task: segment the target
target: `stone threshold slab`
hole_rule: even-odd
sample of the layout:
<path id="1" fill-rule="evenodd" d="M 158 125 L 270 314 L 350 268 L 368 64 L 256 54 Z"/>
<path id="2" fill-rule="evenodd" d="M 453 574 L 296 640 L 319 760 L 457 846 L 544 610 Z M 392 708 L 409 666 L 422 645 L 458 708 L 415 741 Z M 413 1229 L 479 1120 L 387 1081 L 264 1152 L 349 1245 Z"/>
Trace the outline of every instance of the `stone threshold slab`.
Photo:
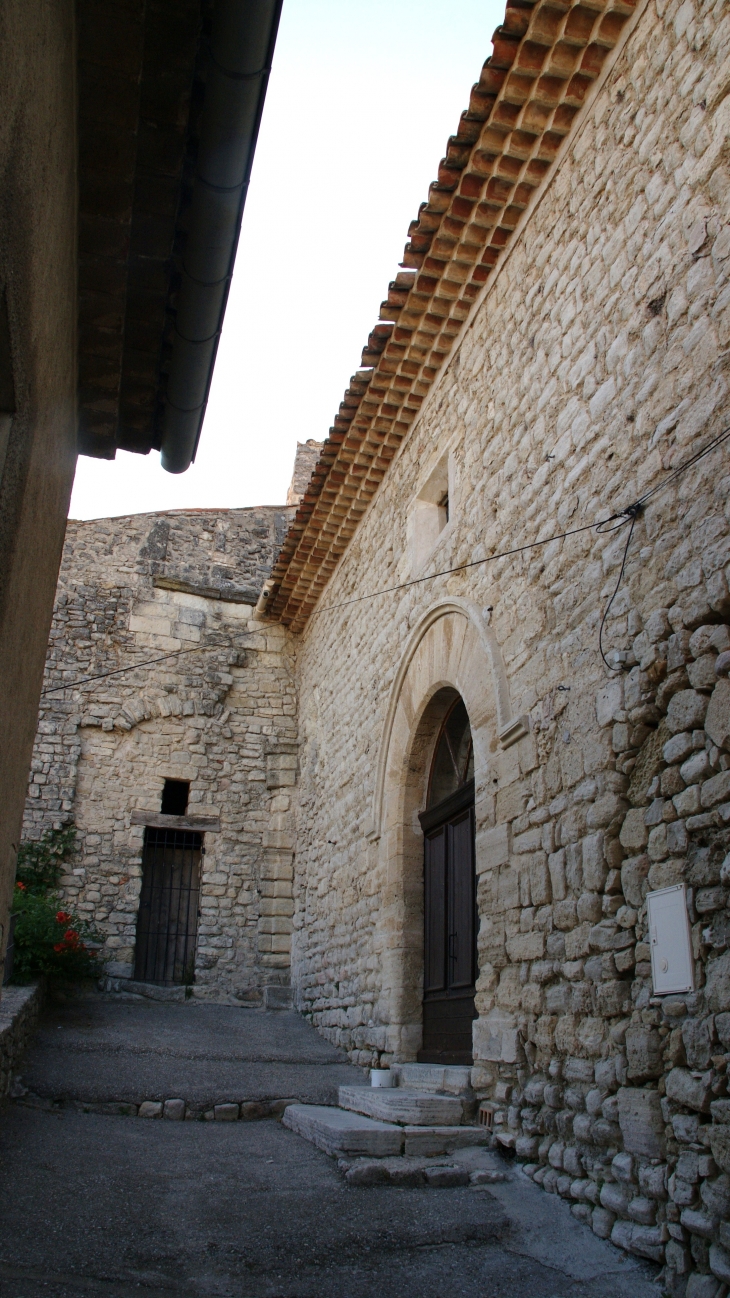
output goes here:
<path id="1" fill-rule="evenodd" d="M 293 1011 L 293 990 L 290 986 L 266 985 L 252 995 L 250 1001 L 244 1001 L 213 986 L 204 985 L 169 985 L 140 982 L 117 973 L 111 974 L 107 972 L 104 977 L 102 987 L 104 992 L 118 996 L 120 1000 L 143 998 L 160 1002 L 221 1004 L 243 1009 L 265 1011 L 274 1010 Z"/>
<path id="2" fill-rule="evenodd" d="M 489 1134 L 484 1128 L 447 1126 L 404 1126 L 378 1121 L 352 1111 L 322 1106 L 292 1104 L 284 1111 L 283 1124 L 328 1153 L 342 1158 L 362 1156 L 380 1158 L 404 1155 L 410 1158 L 428 1159 L 451 1154 L 464 1149 L 485 1148 L 489 1143 Z"/>
<path id="3" fill-rule="evenodd" d="M 405 1155 L 424 1158 L 448 1154 L 461 1149 L 477 1147 L 486 1147 L 490 1142 L 490 1134 L 485 1127 L 457 1126 L 435 1126 L 431 1127 L 413 1126 L 404 1126 Z"/>
<path id="4" fill-rule="evenodd" d="M 462 1100 L 456 1096 L 436 1095 L 402 1087 L 392 1088 L 382 1088 L 359 1086 L 342 1086 L 339 1090 L 339 1104 L 341 1108 L 356 1112 L 377 1120 L 411 1126 L 425 1127 L 462 1125 L 464 1116 Z"/>
<path id="5" fill-rule="evenodd" d="M 401 1154 L 404 1140 L 403 1129 L 399 1126 L 377 1121 L 353 1112 L 324 1106 L 292 1104 L 286 1109 L 282 1119 L 283 1125 L 330 1155 L 368 1155 L 376 1157 L 386 1157 Z"/>
<path id="6" fill-rule="evenodd" d="M 465 1158 L 461 1161 L 444 1157 L 425 1158 L 409 1156 L 379 1159 L 361 1158 L 354 1160 L 339 1159 L 339 1166 L 349 1184 L 357 1186 L 390 1185 L 409 1187 L 455 1188 L 459 1187 L 484 1188 L 507 1180 L 507 1173 L 494 1167 L 484 1160 L 482 1148 L 469 1147 L 463 1151 Z"/>
<path id="7" fill-rule="evenodd" d="M 462 1096 L 467 1099 L 473 1097 L 471 1078 L 472 1069 L 468 1066 L 442 1065 L 418 1063 L 391 1064 L 396 1087 L 413 1089 L 424 1092 Z"/>

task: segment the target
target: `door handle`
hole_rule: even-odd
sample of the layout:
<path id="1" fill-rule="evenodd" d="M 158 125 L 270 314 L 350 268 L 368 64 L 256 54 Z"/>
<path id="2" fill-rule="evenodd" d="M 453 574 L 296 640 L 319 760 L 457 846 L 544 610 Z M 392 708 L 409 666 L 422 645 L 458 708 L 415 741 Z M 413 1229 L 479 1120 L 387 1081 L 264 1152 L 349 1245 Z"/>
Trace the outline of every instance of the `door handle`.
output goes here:
<path id="1" fill-rule="evenodd" d="M 448 935 L 448 957 L 450 961 L 455 962 L 458 957 L 458 933 L 455 931 Z"/>

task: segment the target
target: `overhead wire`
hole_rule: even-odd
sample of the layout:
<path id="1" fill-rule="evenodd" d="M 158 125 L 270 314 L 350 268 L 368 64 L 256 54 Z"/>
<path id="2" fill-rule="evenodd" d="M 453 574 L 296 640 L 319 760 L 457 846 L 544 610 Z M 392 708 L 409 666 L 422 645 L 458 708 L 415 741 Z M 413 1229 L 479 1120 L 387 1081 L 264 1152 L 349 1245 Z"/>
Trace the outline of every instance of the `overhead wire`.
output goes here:
<path id="1" fill-rule="evenodd" d="M 645 503 L 659 491 L 667 487 L 683 473 L 708 454 L 730 438 L 730 426 L 697 452 L 671 472 L 670 476 L 654 486 L 626 508 L 617 511 L 597 523 L 591 523 L 513 548 L 463 563 L 400 583 L 313 610 L 312 617 L 345 608 L 382 594 L 391 594 L 440 577 L 451 575 L 478 566 L 514 556 L 523 552 L 593 530 L 601 534 L 608 530 L 617 530 L 631 522 L 629 541 L 633 532 L 636 519 L 643 510 Z M 615 598 L 618 588 L 610 599 L 609 607 Z M 625 557 L 621 572 L 622 577 L 625 564 Z"/>
<path id="2" fill-rule="evenodd" d="M 86 677 L 80 680 L 53 687 L 49 687 L 41 691 L 41 697 L 70 688 L 74 688 L 109 677 L 126 673 L 188 654 L 199 652 L 211 652 L 225 648 L 225 646 L 217 645 L 198 645 L 190 648 L 174 651 L 150 660 L 146 660 Z M 259 632 L 246 632 L 241 634 L 241 638 L 247 638 Z"/>
<path id="3" fill-rule="evenodd" d="M 603 535 L 608 531 L 617 531 L 630 524 L 616 585 L 604 609 L 599 629 L 599 651 L 605 664 L 611 671 L 622 670 L 622 666 L 609 663 L 603 649 L 603 632 L 608 615 L 620 589 L 637 520 L 643 512 L 647 501 L 669 486 L 683 474 L 730 438 L 730 425 L 713 438 L 702 448 L 670 472 L 669 476 L 649 489 L 628 506 L 611 514 L 607 518 L 486 556 L 341 601 L 314 609 L 312 617 L 350 607 L 378 596 L 396 593 L 430 581 L 504 559 L 590 531 Z M 40 692 L 42 697 L 68 689 L 75 689 L 93 682 L 133 671 L 188 654 L 199 652 L 211 652 L 224 646 L 206 645 L 174 651 L 158 657 L 83 678 L 79 681 L 48 687 Z M 258 634 L 259 630 L 242 633 L 245 639 Z"/>

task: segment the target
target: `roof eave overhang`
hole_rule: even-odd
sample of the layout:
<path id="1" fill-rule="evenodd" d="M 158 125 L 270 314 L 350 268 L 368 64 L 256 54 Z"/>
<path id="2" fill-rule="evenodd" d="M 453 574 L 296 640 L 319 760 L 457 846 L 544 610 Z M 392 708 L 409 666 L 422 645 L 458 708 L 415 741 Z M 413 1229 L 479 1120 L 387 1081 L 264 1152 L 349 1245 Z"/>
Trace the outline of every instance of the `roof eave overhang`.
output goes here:
<path id="1" fill-rule="evenodd" d="M 315 607 L 477 303 L 481 299 L 537 192 L 544 187 L 560 151 L 626 25 L 640 5 L 639 0 L 508 0 L 504 24 L 494 34 L 492 55 L 487 60 L 428 196 L 410 230 L 400 273 L 392 283 L 362 355 L 362 368 L 352 379 L 269 580 L 266 616 L 301 632 Z"/>
<path id="2" fill-rule="evenodd" d="M 162 424 L 161 464 L 171 473 L 185 472 L 195 456 L 205 411 L 224 317 L 283 0 L 216 0 L 210 44 L 196 170 L 177 305 L 169 373 L 167 377 Z"/>
<path id="3" fill-rule="evenodd" d="M 153 6 L 117 6 L 112 14 L 93 0 L 78 0 L 79 151 L 79 451 L 92 457 L 113 459 L 118 448 L 143 454 L 162 448 L 165 467 L 176 473 L 188 467 L 197 447 L 220 336 L 283 0 L 161 0 Z"/>

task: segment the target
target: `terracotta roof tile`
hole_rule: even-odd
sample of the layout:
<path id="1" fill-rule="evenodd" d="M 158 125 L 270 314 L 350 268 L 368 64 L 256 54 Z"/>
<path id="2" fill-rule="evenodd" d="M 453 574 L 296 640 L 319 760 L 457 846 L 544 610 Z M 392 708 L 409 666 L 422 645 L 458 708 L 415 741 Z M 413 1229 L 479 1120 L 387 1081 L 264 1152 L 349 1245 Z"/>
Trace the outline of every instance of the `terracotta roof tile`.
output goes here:
<path id="1" fill-rule="evenodd" d="M 351 380 L 272 573 L 266 613 L 295 629 L 302 629 L 410 427 L 477 296 L 498 261 L 534 191 L 548 171 L 609 51 L 614 47 L 638 0 L 508 0 L 504 22 L 493 36 L 493 47 L 438 168 L 437 177 L 409 230 L 401 269 L 391 283 L 362 353 L 362 367 Z"/>

